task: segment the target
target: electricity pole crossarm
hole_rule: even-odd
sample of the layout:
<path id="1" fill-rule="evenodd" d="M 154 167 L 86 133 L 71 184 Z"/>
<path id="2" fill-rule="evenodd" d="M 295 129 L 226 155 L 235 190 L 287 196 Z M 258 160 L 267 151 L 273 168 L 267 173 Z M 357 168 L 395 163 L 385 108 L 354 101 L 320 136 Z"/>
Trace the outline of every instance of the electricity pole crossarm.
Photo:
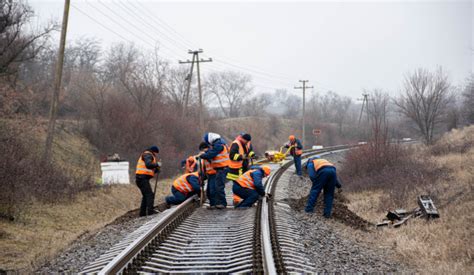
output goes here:
<path id="1" fill-rule="evenodd" d="M 310 81 L 308 80 L 299 80 L 303 85 L 300 87 L 294 87 L 294 89 L 302 89 L 303 91 L 303 97 L 302 116 L 302 143 L 304 147 L 305 141 L 305 92 L 307 88 L 315 88 L 312 86 L 306 86 L 306 83 Z"/>

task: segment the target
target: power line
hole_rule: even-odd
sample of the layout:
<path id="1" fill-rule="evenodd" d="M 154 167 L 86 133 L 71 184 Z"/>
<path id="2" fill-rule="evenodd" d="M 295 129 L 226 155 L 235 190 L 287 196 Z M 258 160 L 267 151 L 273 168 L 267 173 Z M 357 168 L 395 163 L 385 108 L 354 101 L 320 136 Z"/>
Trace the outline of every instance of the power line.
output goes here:
<path id="1" fill-rule="evenodd" d="M 156 22 L 158 26 L 165 26 L 168 31 L 176 34 L 178 38 L 180 38 L 182 41 L 190 46 L 190 48 L 199 48 L 195 44 L 188 40 L 178 32 L 171 26 L 168 24 L 163 20 L 158 17 L 155 17 L 150 11 L 146 9 L 142 9 L 143 13 L 143 15 L 147 16 L 146 14 L 150 15 L 151 20 Z M 132 1 L 126 3 L 129 3 L 137 9 L 141 9 L 142 6 L 133 4 L 135 3 L 133 1 Z M 160 20 L 161 24 L 157 22 Z"/>
<path id="2" fill-rule="evenodd" d="M 145 37 L 149 39 L 155 43 L 158 42 L 158 41 L 150 37 L 149 34 L 144 32 L 141 28 L 136 26 L 136 25 L 118 14 L 113 10 L 108 7 L 100 1 L 97 1 L 97 2 L 115 15 L 119 18 L 120 18 L 131 26 L 132 26 L 139 32 L 145 35 Z M 86 3 L 93 7 L 100 13 L 108 18 L 116 24 L 118 25 L 129 32 L 136 37 L 139 37 L 134 33 L 136 32 L 131 31 L 127 28 L 123 26 L 114 19 L 106 14 L 106 13 L 102 12 L 102 10 L 97 7 L 92 6 L 87 0 Z M 168 50 L 177 56 L 181 56 L 176 51 L 161 43 L 160 47 L 161 46 Z M 151 46 L 154 47 L 156 46 Z"/>
<path id="3" fill-rule="evenodd" d="M 170 37 L 166 34 L 160 31 L 159 29 L 152 25 L 147 21 L 139 14 L 135 12 L 135 9 L 131 8 L 130 8 L 120 1 L 117 1 L 119 9 L 123 11 L 128 15 L 132 15 L 130 14 L 133 13 L 133 17 L 144 23 L 145 25 L 149 26 L 151 31 L 157 34 L 161 37 L 168 41 L 180 51 L 184 49 L 188 49 L 190 47 L 180 42 L 175 40 L 171 37 Z M 179 44 L 181 45 L 176 45 Z"/>

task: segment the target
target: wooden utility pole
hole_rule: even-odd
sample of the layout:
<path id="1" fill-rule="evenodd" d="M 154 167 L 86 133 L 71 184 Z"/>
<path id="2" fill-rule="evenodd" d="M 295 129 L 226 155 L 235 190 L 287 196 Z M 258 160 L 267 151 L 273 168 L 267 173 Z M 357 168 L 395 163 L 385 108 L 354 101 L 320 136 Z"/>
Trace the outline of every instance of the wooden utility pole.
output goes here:
<path id="1" fill-rule="evenodd" d="M 357 99 L 358 101 L 362 101 L 362 104 L 359 118 L 358 123 L 359 128 L 364 109 L 365 107 L 366 112 L 367 122 L 367 126 L 366 124 L 367 129 L 364 131 L 367 139 L 369 138 L 369 115 L 368 104 L 369 98 L 368 100 L 369 95 L 368 93 L 364 93 L 362 94 L 363 98 L 361 99 Z"/>
<path id="2" fill-rule="evenodd" d="M 308 80 L 299 80 L 303 85 L 299 87 L 294 87 L 294 89 L 302 89 L 303 91 L 303 97 L 302 116 L 302 143 L 304 147 L 305 141 L 305 92 L 306 88 L 315 88 L 312 86 L 306 86 L 306 83 L 310 81 Z"/>
<path id="3" fill-rule="evenodd" d="M 188 82 L 185 98 L 185 101 L 182 112 L 182 118 L 184 118 L 186 114 L 189 100 L 190 89 L 192 81 L 193 68 L 194 68 L 195 55 L 193 55 L 193 58 L 191 62 L 191 67 L 190 72 L 187 78 Z"/>
<path id="4" fill-rule="evenodd" d="M 357 99 L 358 101 L 362 101 L 361 111 L 360 114 L 358 122 L 359 126 L 362 116 L 364 108 L 365 106 L 366 111 L 367 119 L 369 119 L 368 108 L 368 99 L 369 95 L 368 93 L 364 93 L 362 94 L 363 98 L 361 99 Z"/>
<path id="5" fill-rule="evenodd" d="M 192 78 L 192 74 L 194 63 L 196 63 L 197 69 L 198 93 L 199 91 L 199 124 L 202 131 L 204 128 L 203 104 L 202 101 L 202 92 L 200 74 L 200 68 L 199 63 L 204 62 L 212 62 L 212 58 L 206 59 L 208 60 L 200 59 L 199 58 L 199 53 L 201 53 L 204 51 L 201 49 L 193 51 L 191 50 L 188 51 L 189 54 L 193 54 L 193 60 L 179 61 L 180 64 L 187 64 L 191 63 L 191 71 L 188 84 L 188 88 L 185 102 L 186 105 L 183 112 L 183 117 L 185 116 L 187 107 L 189 92 Z"/>
<path id="6" fill-rule="evenodd" d="M 57 64 L 56 63 L 55 79 L 49 117 L 48 129 L 46 141 L 45 148 L 42 160 L 45 162 L 51 159 L 52 146 L 54 137 L 55 127 L 57 117 L 57 113 L 59 104 L 59 98 L 61 86 L 62 74 L 64 59 L 65 46 L 67 30 L 69 11 L 70 4 L 70 0 L 65 0 L 61 33 Z"/>

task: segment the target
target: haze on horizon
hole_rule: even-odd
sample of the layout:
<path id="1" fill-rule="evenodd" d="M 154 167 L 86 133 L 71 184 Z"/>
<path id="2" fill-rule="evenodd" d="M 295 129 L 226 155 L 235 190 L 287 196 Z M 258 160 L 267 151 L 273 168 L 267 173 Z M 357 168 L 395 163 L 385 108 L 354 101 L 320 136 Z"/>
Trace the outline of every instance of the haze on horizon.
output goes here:
<path id="1" fill-rule="evenodd" d="M 239 2 L 223 1 L 219 2 L 179 1 L 174 2 L 152 1 L 89 1 L 82 0 L 72 2 L 67 38 L 69 42 L 86 37 L 100 39 L 105 50 L 115 42 L 132 42 L 145 49 L 151 49 L 157 42 L 162 50 L 163 57 L 175 63 L 190 58 L 186 50 L 200 48 L 204 50 L 203 58 L 212 57 L 215 62 L 202 64 L 203 75 L 212 71 L 232 70 L 252 74 L 255 91 L 268 92 L 283 88 L 295 94 L 302 93 L 293 89 L 300 79 L 307 79 L 317 92 L 333 91 L 354 98 L 358 98 L 363 89 L 379 88 L 396 95 L 401 88 L 404 75 L 420 67 L 434 70 L 440 66 L 448 73 L 453 85 L 463 85 L 466 79 L 472 72 L 474 62 L 473 13 L 474 8 L 471 1 L 451 1 L 431 2 L 427 1 L 333 2 L 317 1 L 295 2 Z M 60 23 L 64 4 L 63 0 L 28 0 L 40 22 L 54 20 Z M 58 40 L 59 31 L 53 37 Z"/>

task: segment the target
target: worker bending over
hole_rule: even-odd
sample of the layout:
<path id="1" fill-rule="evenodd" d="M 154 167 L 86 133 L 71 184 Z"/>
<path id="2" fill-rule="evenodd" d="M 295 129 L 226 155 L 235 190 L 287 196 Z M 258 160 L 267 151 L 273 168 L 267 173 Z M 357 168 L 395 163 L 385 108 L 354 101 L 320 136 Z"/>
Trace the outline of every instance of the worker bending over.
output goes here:
<path id="1" fill-rule="evenodd" d="M 323 216 L 330 219 L 334 196 L 335 187 L 341 188 L 341 185 L 337 178 L 336 169 L 334 165 L 328 161 L 317 156 L 316 157 L 310 158 L 306 164 L 306 168 L 309 176 L 312 182 L 312 185 L 305 210 L 305 212 L 309 213 L 313 213 L 317 200 L 321 190 L 324 190 L 324 209 Z"/>
<path id="2" fill-rule="evenodd" d="M 293 156 L 296 172 L 296 174 L 301 177 L 302 175 L 301 160 L 301 156 L 303 152 L 303 147 L 300 140 L 296 139 L 294 135 L 290 135 L 289 138 L 289 142 L 283 147 L 287 148 L 291 148 L 289 153 Z"/>
<path id="3" fill-rule="evenodd" d="M 136 169 L 136 183 L 141 192 L 142 196 L 139 215 L 144 216 L 158 213 L 154 209 L 154 199 L 155 195 L 152 190 L 150 183 L 150 179 L 159 173 L 160 165 L 157 159 L 157 155 L 159 152 L 158 146 L 152 146 L 143 152 L 142 152 L 137 162 Z"/>
<path id="4" fill-rule="evenodd" d="M 233 182 L 234 204 L 234 208 L 250 207 L 258 200 L 260 196 L 265 196 L 264 185 L 263 187 L 262 179 L 270 174 L 271 170 L 269 166 L 252 166 L 250 170 L 241 175 L 238 179 Z"/>
<path id="5" fill-rule="evenodd" d="M 229 170 L 227 174 L 227 179 L 234 181 L 239 178 L 242 174 L 248 170 L 249 160 L 251 158 L 255 155 L 251 143 L 251 135 L 244 133 L 240 134 L 242 135 L 237 136 L 235 140 L 233 141 L 229 151 L 229 156 L 230 160 L 229 165 Z"/>
<path id="6" fill-rule="evenodd" d="M 196 194 L 200 193 L 201 184 L 201 180 L 198 171 L 193 173 L 189 173 L 182 175 L 175 180 L 172 185 L 171 190 L 172 195 L 165 198 L 167 205 L 176 205 L 180 204 L 190 197 Z"/>
<path id="7" fill-rule="evenodd" d="M 215 190 L 210 190 L 209 198 L 213 197 L 215 204 L 215 208 L 220 209 L 226 208 L 227 204 L 225 193 L 225 186 L 227 169 L 229 164 L 229 155 L 226 143 L 219 134 L 213 133 L 206 133 L 203 138 L 204 142 L 209 146 L 209 150 L 203 153 L 200 153 L 199 157 L 206 160 L 210 161 L 212 169 L 216 170 L 215 185 Z"/>

